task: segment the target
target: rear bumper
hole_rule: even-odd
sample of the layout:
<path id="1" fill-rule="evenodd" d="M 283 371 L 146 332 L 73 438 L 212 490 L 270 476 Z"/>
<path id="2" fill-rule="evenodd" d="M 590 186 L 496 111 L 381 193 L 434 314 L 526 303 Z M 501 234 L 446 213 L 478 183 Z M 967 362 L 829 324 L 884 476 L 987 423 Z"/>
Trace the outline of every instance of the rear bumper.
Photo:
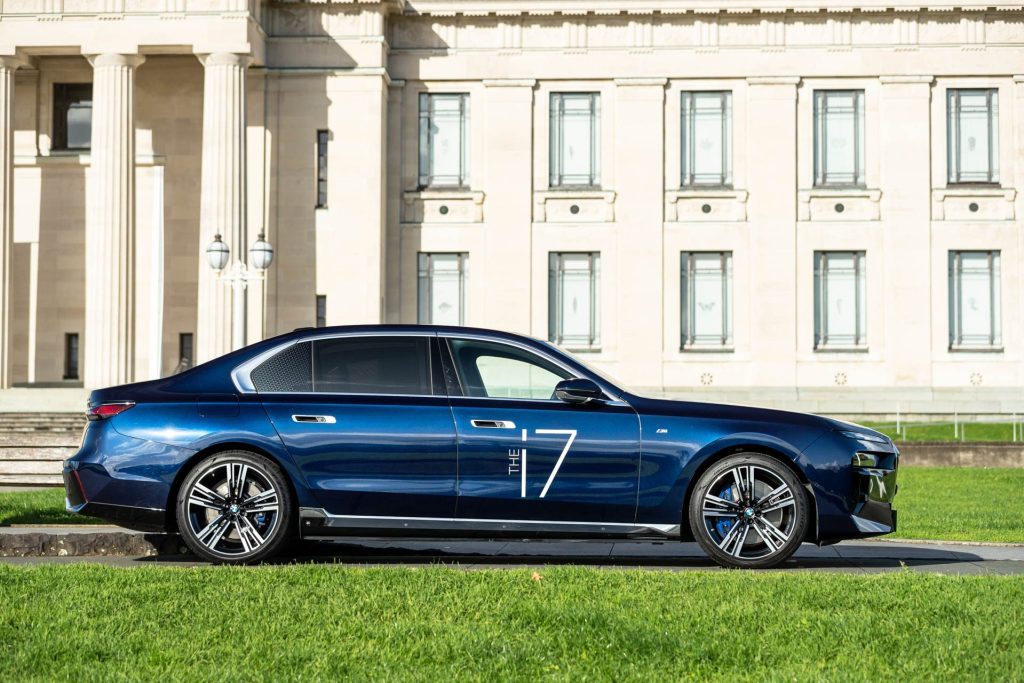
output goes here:
<path id="1" fill-rule="evenodd" d="M 166 509 L 161 508 L 151 508 L 116 504 L 107 502 L 89 501 L 76 466 L 66 464 L 63 473 L 64 484 L 66 493 L 65 507 L 68 512 L 101 519 L 133 530 L 155 532 L 167 531 Z"/>

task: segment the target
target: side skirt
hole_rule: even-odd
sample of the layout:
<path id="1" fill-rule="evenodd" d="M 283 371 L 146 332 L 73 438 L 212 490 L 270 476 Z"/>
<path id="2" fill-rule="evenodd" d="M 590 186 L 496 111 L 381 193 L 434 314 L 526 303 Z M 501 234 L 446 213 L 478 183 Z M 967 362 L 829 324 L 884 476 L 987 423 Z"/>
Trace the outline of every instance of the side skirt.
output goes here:
<path id="1" fill-rule="evenodd" d="M 679 524 L 649 524 L 559 521 L 472 519 L 450 518 L 332 515 L 321 508 L 299 508 L 301 535 L 306 538 L 356 534 L 370 532 L 378 534 L 416 536 L 477 536 L 491 534 L 496 535 L 552 537 L 617 537 L 662 539 L 679 537 L 680 529 Z"/>

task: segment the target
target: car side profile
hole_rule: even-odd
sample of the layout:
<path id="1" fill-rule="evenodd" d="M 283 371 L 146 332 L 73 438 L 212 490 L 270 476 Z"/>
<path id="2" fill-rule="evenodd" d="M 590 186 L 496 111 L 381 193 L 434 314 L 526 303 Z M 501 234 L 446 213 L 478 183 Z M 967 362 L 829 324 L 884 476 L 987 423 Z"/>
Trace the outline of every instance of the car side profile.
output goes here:
<path id="1" fill-rule="evenodd" d="M 898 452 L 890 439 L 870 429 L 813 415 L 746 407 L 650 398 L 631 393 L 552 344 L 513 334 L 474 328 L 390 325 L 305 329 L 257 343 L 168 378 L 93 391 L 81 448 L 63 467 L 68 510 L 138 529 L 177 532 L 198 556 L 219 563 L 250 563 L 270 558 L 292 540 L 358 535 L 695 539 L 715 562 L 729 567 L 770 568 L 790 557 L 803 542 L 826 543 L 893 532 Z"/>

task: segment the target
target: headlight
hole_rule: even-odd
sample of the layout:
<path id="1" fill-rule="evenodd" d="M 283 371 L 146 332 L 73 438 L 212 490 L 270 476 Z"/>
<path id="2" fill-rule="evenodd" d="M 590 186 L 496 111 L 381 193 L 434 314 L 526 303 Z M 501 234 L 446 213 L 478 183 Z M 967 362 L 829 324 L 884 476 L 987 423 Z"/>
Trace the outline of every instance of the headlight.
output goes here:
<path id="1" fill-rule="evenodd" d="M 858 440 L 884 444 L 888 444 L 889 440 L 888 437 L 871 435 L 863 433 L 846 431 L 841 432 L 841 434 L 846 437 Z"/>

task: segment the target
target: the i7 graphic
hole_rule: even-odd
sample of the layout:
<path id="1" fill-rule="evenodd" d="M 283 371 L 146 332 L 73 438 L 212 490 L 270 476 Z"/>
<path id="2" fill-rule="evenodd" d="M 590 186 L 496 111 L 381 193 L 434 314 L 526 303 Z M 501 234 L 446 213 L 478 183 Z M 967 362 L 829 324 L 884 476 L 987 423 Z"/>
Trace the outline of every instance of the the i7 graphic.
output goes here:
<path id="1" fill-rule="evenodd" d="M 252 345 L 169 378 L 93 391 L 82 446 L 64 467 L 68 509 L 138 529 L 178 532 L 197 555 L 216 562 L 255 562 L 276 554 L 292 539 L 355 535 L 695 539 L 714 561 L 727 566 L 768 568 L 788 558 L 802 542 L 826 543 L 893 532 L 898 452 L 889 438 L 869 429 L 823 417 L 763 409 L 649 398 L 630 393 L 560 349 L 532 338 L 482 329 L 424 326 L 364 326 L 299 330 Z"/>

